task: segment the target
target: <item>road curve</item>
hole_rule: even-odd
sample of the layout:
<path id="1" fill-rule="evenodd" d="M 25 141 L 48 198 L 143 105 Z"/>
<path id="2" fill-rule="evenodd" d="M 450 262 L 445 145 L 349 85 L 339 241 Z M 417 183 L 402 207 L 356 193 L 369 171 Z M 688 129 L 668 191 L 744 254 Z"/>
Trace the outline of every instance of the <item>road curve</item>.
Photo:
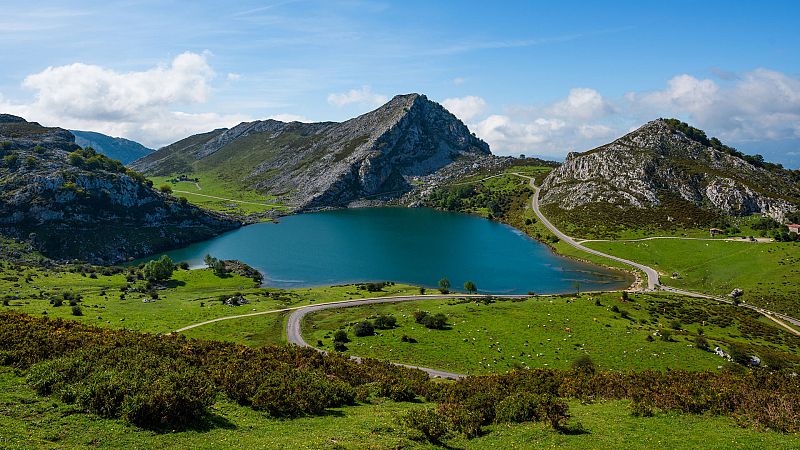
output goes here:
<path id="1" fill-rule="evenodd" d="M 531 187 L 535 190 L 532 201 L 532 208 L 541 222 L 561 240 L 582 251 L 617 261 L 641 270 L 646 274 L 648 284 L 647 291 L 653 291 L 660 290 L 692 297 L 709 299 L 729 304 L 736 304 L 733 300 L 727 298 L 715 296 L 679 289 L 660 285 L 658 272 L 650 267 L 639 263 L 604 253 L 587 247 L 579 243 L 556 228 L 540 211 L 539 202 L 540 188 L 535 185 L 533 178 L 515 172 L 514 175 L 529 179 Z M 761 314 L 785 328 L 793 334 L 800 336 L 800 332 L 784 322 L 788 322 L 795 326 L 800 326 L 800 319 L 753 305 L 741 303 L 738 306 L 753 310 Z"/>
<path id="2" fill-rule="evenodd" d="M 589 248 L 579 243 L 556 228 L 541 212 L 539 206 L 539 202 L 540 188 L 535 185 L 533 178 L 518 174 L 516 175 L 530 179 L 530 185 L 535 191 L 532 201 L 532 207 L 539 220 L 554 234 L 561 240 L 578 249 L 585 252 L 617 261 L 635 268 L 645 273 L 647 277 L 647 291 L 655 291 L 659 285 L 659 276 L 656 270 L 648 266 L 636 262 L 611 255 Z"/>
<path id="3" fill-rule="evenodd" d="M 287 338 L 290 343 L 300 346 L 312 348 L 318 351 L 325 353 L 324 351 L 310 345 L 303 339 L 302 335 L 301 326 L 302 320 L 307 314 L 328 309 L 361 306 L 372 304 L 389 303 L 418 300 L 438 299 L 472 297 L 484 297 L 484 295 L 460 295 L 451 294 L 447 295 L 418 295 L 372 298 L 305 306 L 294 310 L 289 317 L 287 325 Z M 428 368 L 404 364 L 392 363 L 401 366 L 421 370 L 425 372 L 431 377 L 435 377 L 451 379 L 460 379 L 467 375 Z M 527 295 L 514 295 L 503 297 L 520 298 L 527 298 Z M 359 357 L 353 356 L 352 359 L 360 361 Z"/>

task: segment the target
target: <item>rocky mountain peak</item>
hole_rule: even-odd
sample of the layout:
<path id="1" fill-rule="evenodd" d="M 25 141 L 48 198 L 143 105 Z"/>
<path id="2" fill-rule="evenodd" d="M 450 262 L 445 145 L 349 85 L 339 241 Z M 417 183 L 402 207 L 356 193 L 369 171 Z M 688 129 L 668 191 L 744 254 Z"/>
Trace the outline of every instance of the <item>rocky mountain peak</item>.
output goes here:
<path id="1" fill-rule="evenodd" d="M 723 144 L 717 138 L 708 138 L 704 132 L 674 119 L 656 119 L 612 142 L 587 152 L 570 155 L 562 166 L 552 172 L 543 183 L 542 204 L 568 211 L 578 211 L 602 205 L 620 210 L 664 208 L 667 203 L 674 205 L 681 204 L 685 210 L 694 208 L 715 214 L 730 215 L 764 214 L 780 221 L 800 204 L 800 188 L 791 173 L 756 156 L 749 156 Z"/>
<path id="2" fill-rule="evenodd" d="M 374 110 L 343 122 L 291 123 L 269 120 L 243 123 L 223 132 L 189 138 L 160 150 L 134 163 L 133 167 L 146 173 L 164 175 L 200 171 L 217 173 L 224 178 L 236 180 L 241 186 L 276 196 L 284 202 L 299 209 L 308 209 L 346 205 L 359 200 L 381 198 L 396 198 L 411 190 L 414 177 L 427 176 L 458 160 L 490 157 L 489 145 L 473 135 L 462 122 L 442 106 L 423 95 L 412 93 L 393 97 L 390 101 Z"/>

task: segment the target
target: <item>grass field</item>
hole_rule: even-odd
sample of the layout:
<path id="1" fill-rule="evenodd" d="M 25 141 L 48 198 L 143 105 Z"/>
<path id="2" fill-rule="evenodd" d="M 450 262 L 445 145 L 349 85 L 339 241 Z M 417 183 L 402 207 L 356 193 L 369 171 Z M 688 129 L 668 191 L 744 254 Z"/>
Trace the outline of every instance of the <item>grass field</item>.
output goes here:
<path id="1" fill-rule="evenodd" d="M 315 302 L 343 300 L 368 296 L 395 295 L 419 292 L 416 287 L 401 285 L 386 286 L 383 291 L 372 293 L 352 285 L 284 290 L 257 287 L 251 279 L 235 275 L 220 278 L 207 269 L 176 271 L 165 289 L 158 291 L 158 300 L 146 302 L 151 297 L 145 292 L 126 292 L 124 300 L 120 299 L 121 289 L 128 285 L 124 274 L 106 276 L 98 274 L 93 278 L 70 272 L 56 272 L 26 266 L 17 270 L 7 263 L 0 263 L 0 298 L 8 300 L 8 305 L 0 308 L 22 312 L 36 316 L 43 315 L 81 321 L 89 324 L 157 333 L 167 333 L 187 325 L 219 317 L 298 306 Z M 221 326 L 198 329 L 195 333 L 196 337 L 231 340 L 237 335 L 230 327 L 236 328 L 242 336 L 259 331 L 245 329 L 249 324 L 242 322 L 232 322 Z M 79 303 L 83 316 L 75 316 L 66 301 L 60 306 L 54 308 L 49 299 L 62 297 L 65 292 L 80 294 L 83 300 Z M 251 303 L 236 307 L 226 306 L 219 300 L 220 296 L 231 296 L 239 291 Z M 281 335 L 265 335 L 261 332 L 262 339 L 249 343 L 253 345 L 276 342 Z M 145 282 L 137 281 L 133 286 L 142 286 Z"/>
<path id="2" fill-rule="evenodd" d="M 213 406 L 213 420 L 192 430 L 160 433 L 139 429 L 118 420 L 103 419 L 91 414 L 82 413 L 56 399 L 37 396 L 25 383 L 23 378 L 3 368 L 0 373 L 0 447 L 10 449 L 48 448 L 211 448 L 321 449 L 356 448 L 432 448 L 415 440 L 416 434 L 401 424 L 398 418 L 409 410 L 427 407 L 424 403 L 397 403 L 389 401 L 332 409 L 325 416 L 280 420 L 220 398 Z M 582 424 L 587 433 L 574 435 L 559 434 L 539 423 L 488 426 L 486 436 L 470 440 L 459 436 L 446 442 L 457 448 L 605 448 L 713 448 L 747 449 L 756 448 L 787 449 L 800 447 L 800 436 L 741 428 L 731 418 L 658 412 L 652 417 L 633 417 L 626 401 L 609 401 L 586 404 L 571 400 L 569 405 L 573 420 Z"/>
<path id="3" fill-rule="evenodd" d="M 661 284 L 718 295 L 726 295 L 736 288 L 744 289 L 742 301 L 800 317 L 800 243 L 764 243 L 660 239 L 637 242 L 588 242 L 586 246 L 611 254 L 630 259 L 653 267 L 661 273 Z M 672 273 L 677 271 L 678 277 L 673 279 Z"/>
<path id="4" fill-rule="evenodd" d="M 717 345 L 727 349 L 730 343 L 736 343 L 760 354 L 777 352 L 781 358 L 800 362 L 800 339 L 754 313 L 731 306 L 711 304 L 707 301 L 673 296 L 636 294 L 623 301 L 619 294 L 535 298 L 523 301 L 499 301 L 491 304 L 438 300 L 386 304 L 322 311 L 306 316 L 303 328 L 305 340 L 313 345 L 321 341 L 324 349 L 333 349 L 332 334 L 339 329 L 346 329 L 351 340 L 347 345 L 351 354 L 469 374 L 483 374 L 523 367 L 568 368 L 579 355 L 588 355 L 603 369 L 682 369 L 695 370 L 714 369 L 725 364 L 725 360 L 712 353 L 694 348 L 694 341 L 701 328 L 711 348 Z M 387 330 L 377 330 L 376 336 L 356 337 L 351 328 L 355 323 L 373 318 L 380 314 L 390 314 L 397 318 L 398 327 Z M 445 314 L 448 319 L 449 329 L 432 330 L 416 323 L 412 314 L 419 310 Z M 673 338 L 666 342 L 656 336 L 651 343 L 646 337 L 669 330 Z M 402 336 L 413 338 L 417 343 L 402 342 Z"/>
<path id="5" fill-rule="evenodd" d="M 172 188 L 174 197 L 184 197 L 191 203 L 204 208 L 226 213 L 240 215 L 268 212 L 273 210 L 282 211 L 289 211 L 287 207 L 277 202 L 274 196 L 265 196 L 253 191 L 245 190 L 233 183 L 219 178 L 212 173 L 206 172 L 187 174 L 190 179 L 198 178 L 199 182 L 189 181 L 183 181 L 174 183 L 168 182 L 175 177 L 149 177 L 156 188 L 168 183 Z"/>

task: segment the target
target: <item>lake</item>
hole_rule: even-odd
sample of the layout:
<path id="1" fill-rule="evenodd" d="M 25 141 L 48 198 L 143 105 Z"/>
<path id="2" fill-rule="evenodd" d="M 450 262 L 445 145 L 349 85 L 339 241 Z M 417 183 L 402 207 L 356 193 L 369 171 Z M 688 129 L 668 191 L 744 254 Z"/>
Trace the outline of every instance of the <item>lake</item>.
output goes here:
<path id="1" fill-rule="evenodd" d="M 187 261 L 193 266 L 201 266 L 206 253 L 221 259 L 239 259 L 264 273 L 264 285 L 285 288 L 343 284 L 372 281 L 389 281 L 436 287 L 439 279 L 447 277 L 455 290 L 460 290 L 466 280 L 473 280 L 481 293 L 494 294 L 559 293 L 626 288 L 632 282 L 629 275 L 555 255 L 547 247 L 509 226 L 477 217 L 423 208 L 355 208 L 296 215 L 281 218 L 279 223 L 264 223 L 251 225 L 181 249 L 166 252 L 174 261 Z"/>

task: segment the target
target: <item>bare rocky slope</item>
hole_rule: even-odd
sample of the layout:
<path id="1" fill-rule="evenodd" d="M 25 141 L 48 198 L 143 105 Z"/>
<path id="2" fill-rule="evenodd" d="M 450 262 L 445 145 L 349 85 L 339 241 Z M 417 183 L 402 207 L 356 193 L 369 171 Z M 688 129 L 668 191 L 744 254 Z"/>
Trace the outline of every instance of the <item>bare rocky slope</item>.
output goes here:
<path id="1" fill-rule="evenodd" d="M 111 263 L 204 239 L 241 225 L 237 221 L 187 204 L 169 195 L 156 191 L 142 175 L 127 169 L 119 162 L 78 146 L 72 133 L 60 128 L 48 128 L 15 116 L 0 114 L 0 234 L 30 243 L 45 255 L 55 259 L 78 259 L 96 263 Z"/>
<path id="2" fill-rule="evenodd" d="M 595 219 L 613 219 L 615 215 L 646 216 L 655 210 L 659 213 L 648 218 L 664 222 L 678 221 L 685 225 L 697 225 L 717 217 L 762 214 L 781 221 L 800 204 L 800 187 L 796 173 L 762 161 L 760 157 L 750 157 L 722 144 L 714 138 L 708 140 L 703 132 L 673 119 L 657 119 L 609 144 L 584 153 L 571 153 L 562 166 L 554 170 L 543 182 L 541 204 L 557 214 L 571 215 L 577 220 L 577 215 L 594 215 Z"/>
<path id="3" fill-rule="evenodd" d="M 131 167 L 150 176 L 209 173 L 245 188 L 276 196 L 284 203 L 299 210 L 344 206 L 377 200 L 396 199 L 413 189 L 416 183 L 443 170 L 459 172 L 454 166 L 472 169 L 501 164 L 500 159 L 491 155 L 487 144 L 473 135 L 464 124 L 440 105 L 419 94 L 398 95 L 380 108 L 345 122 L 291 123 L 270 120 L 242 123 L 235 127 L 193 136 L 163 148 L 133 163 Z"/>

